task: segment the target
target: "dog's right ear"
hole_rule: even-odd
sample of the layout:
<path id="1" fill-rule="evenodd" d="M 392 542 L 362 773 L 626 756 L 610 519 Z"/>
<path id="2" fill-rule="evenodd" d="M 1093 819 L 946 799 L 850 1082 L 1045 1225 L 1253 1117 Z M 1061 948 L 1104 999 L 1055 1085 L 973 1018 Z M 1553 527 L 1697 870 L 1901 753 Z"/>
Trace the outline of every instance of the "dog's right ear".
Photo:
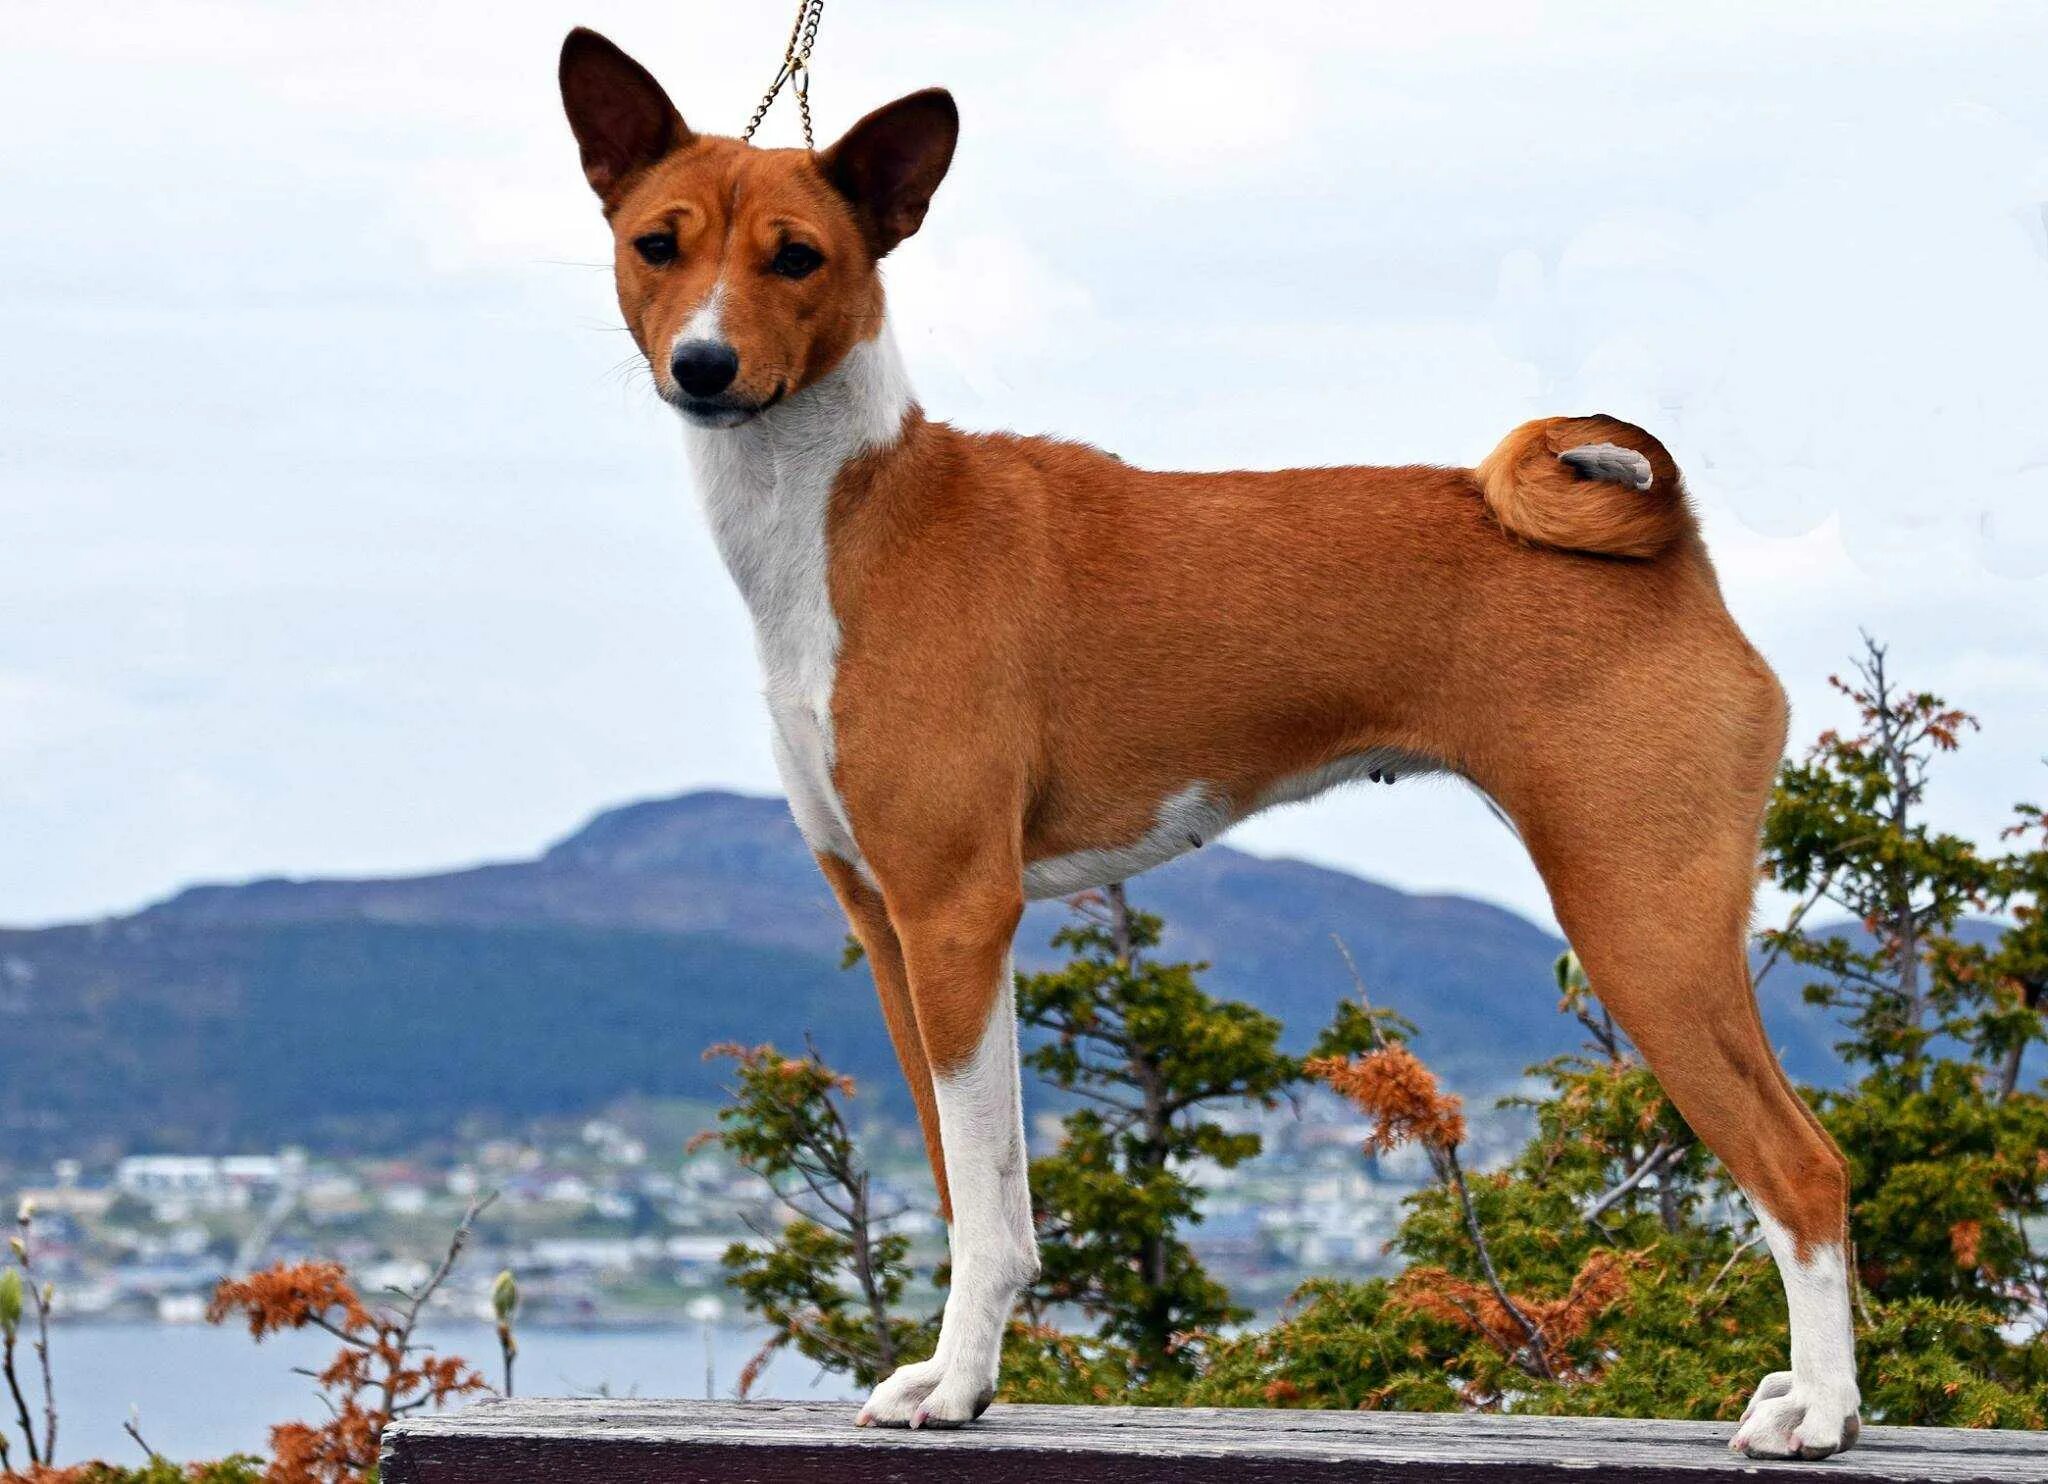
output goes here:
<path id="1" fill-rule="evenodd" d="M 648 71 L 601 34 L 579 27 L 567 34 L 560 57 L 559 76 L 564 107 L 579 147 L 586 178 L 609 210 L 616 202 L 626 179 L 692 139 L 690 131 L 663 89 Z"/>

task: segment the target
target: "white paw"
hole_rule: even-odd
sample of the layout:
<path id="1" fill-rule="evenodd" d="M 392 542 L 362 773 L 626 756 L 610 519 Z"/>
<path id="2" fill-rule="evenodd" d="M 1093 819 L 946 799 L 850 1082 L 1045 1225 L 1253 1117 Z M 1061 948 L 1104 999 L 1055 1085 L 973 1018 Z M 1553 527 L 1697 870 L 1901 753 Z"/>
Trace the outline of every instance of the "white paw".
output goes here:
<path id="1" fill-rule="evenodd" d="M 1761 1382 L 1746 1409 L 1730 1448 L 1751 1458 L 1824 1458 L 1853 1446 L 1860 1432 L 1859 1397 L 1854 1385 L 1840 1386 L 1800 1381 L 1790 1372 L 1772 1373 Z"/>
<path id="2" fill-rule="evenodd" d="M 968 1368 L 954 1367 L 913 1411 L 909 1425 L 913 1428 L 958 1428 L 978 1418 L 990 1405 L 994 1392 L 993 1380 L 973 1374 Z"/>
<path id="3" fill-rule="evenodd" d="M 857 1426 L 958 1428 L 980 1416 L 991 1402 L 994 1390 L 992 1378 L 977 1376 L 973 1368 L 947 1367 L 935 1359 L 904 1365 L 877 1386 L 857 1416 Z"/>
<path id="4" fill-rule="evenodd" d="M 945 1368 L 937 1359 L 932 1359 L 901 1366 L 875 1387 L 857 1417 L 857 1426 L 907 1427 L 911 1425 L 914 1412 L 945 1376 Z"/>

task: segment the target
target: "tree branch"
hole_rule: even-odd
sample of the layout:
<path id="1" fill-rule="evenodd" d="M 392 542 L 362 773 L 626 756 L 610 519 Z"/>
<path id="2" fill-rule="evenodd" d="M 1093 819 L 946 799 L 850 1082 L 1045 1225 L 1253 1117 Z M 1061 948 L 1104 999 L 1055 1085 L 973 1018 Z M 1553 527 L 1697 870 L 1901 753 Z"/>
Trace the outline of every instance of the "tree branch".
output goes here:
<path id="1" fill-rule="evenodd" d="M 1785 944 L 1797 930 L 1807 915 L 1825 896 L 1839 872 L 1839 867 L 1831 867 L 1807 896 L 1802 900 L 1791 914 L 1763 963 L 1752 976 L 1752 990 L 1759 986 L 1784 954 Z"/>
<path id="2" fill-rule="evenodd" d="M 44 1401 L 44 1433 L 40 1452 L 42 1463 L 54 1465 L 58 1423 L 49 1353 L 49 1301 L 44 1285 L 35 1282 L 32 1253 L 32 1205 L 24 1199 L 16 1218 L 19 1233 L 15 1247 L 24 1288 L 34 1307 L 37 1325 L 33 1348 L 38 1358 Z M 23 1418 L 32 1460 L 35 1463 L 36 1443 Z M 9 1380 L 14 1381 L 11 1337 L 8 1349 Z"/>
<path id="3" fill-rule="evenodd" d="M 1602 1196 L 1581 1215 L 1588 1224 L 1599 1227 L 1599 1217 L 1651 1175 L 1668 1159 L 1683 1153 L 1684 1147 L 1667 1140 L 1660 1140 L 1636 1168 Z"/>
<path id="4" fill-rule="evenodd" d="M 374 1348 L 371 1343 L 342 1329 L 319 1314 L 308 1313 L 305 1318 L 305 1322 L 348 1344 L 367 1351 Z"/>
<path id="5" fill-rule="evenodd" d="M 139 1429 L 139 1415 L 131 1407 L 131 1415 L 123 1424 L 123 1429 L 145 1453 L 152 1465 L 162 1459 L 162 1455 L 145 1440 Z"/>
<path id="6" fill-rule="evenodd" d="M 4 1338 L 4 1352 L 0 1352 L 0 1370 L 4 1370 L 5 1378 L 17 1409 L 19 1424 L 28 1448 L 31 1467 L 43 1462 L 27 1402 L 20 1385 L 15 1360 L 15 1336 L 10 1333 Z"/>
<path id="7" fill-rule="evenodd" d="M 1065 1090 L 1095 1102 L 1114 1108 L 1132 1118 L 1139 1116 L 1143 1110 L 1138 1106 L 1112 1097 L 1084 1086 L 1074 1085 Z"/>
<path id="8" fill-rule="evenodd" d="M 816 1199 L 843 1223 L 852 1221 L 852 1212 L 833 1201 L 822 1189 L 819 1178 L 800 1166 L 793 1166 L 794 1170 Z M 798 1209 L 795 1202 L 778 1192 L 778 1198 L 783 1199 L 784 1203 Z"/>
<path id="9" fill-rule="evenodd" d="M 444 1283 L 469 1240 L 476 1218 L 497 1199 L 497 1191 L 491 1191 L 471 1201 L 462 1219 L 457 1225 L 444 1255 L 425 1283 L 410 1295 L 398 1321 L 390 1330 L 396 1341 L 396 1353 L 402 1356 L 408 1349 L 421 1312 L 427 1301 Z M 388 1367 L 381 1385 L 383 1416 L 393 1417 L 402 1366 L 394 1364 Z"/>
<path id="10" fill-rule="evenodd" d="M 1700 1295 L 1702 1303 L 1718 1286 L 1744 1254 L 1763 1240 L 1763 1234 L 1760 1229 L 1736 1247 Z"/>
<path id="11" fill-rule="evenodd" d="M 1480 1226 L 1454 1146 L 1445 1146 L 1443 1156 L 1452 1187 L 1458 1199 L 1484 1275 L 1496 1299 L 1522 1330 L 1527 1338 L 1532 1360 L 1539 1374 L 1546 1379 L 1557 1379 L 1538 1328 L 1509 1296 L 1497 1273 L 1490 1250 Z"/>

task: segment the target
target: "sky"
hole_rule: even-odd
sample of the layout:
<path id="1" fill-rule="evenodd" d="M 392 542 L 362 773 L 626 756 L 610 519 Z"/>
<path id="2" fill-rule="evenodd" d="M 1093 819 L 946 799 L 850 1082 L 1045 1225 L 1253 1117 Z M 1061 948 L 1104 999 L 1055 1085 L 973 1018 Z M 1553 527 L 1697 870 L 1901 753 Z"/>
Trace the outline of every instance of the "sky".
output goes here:
<path id="1" fill-rule="evenodd" d="M 1983 725 L 1931 796 L 1940 823 L 1989 841 L 2017 799 L 2048 796 L 2048 20 L 2035 4 L 1568 4 L 834 3 L 820 32 L 812 96 L 822 142 L 889 97 L 940 82 L 959 99 L 962 144 L 923 230 L 889 260 L 890 316 L 927 412 L 968 426 L 1077 436 L 1155 468 L 1477 460 L 1518 420 L 1604 410 L 1657 431 L 1687 471 L 1732 608 L 1793 695 L 1795 740 L 1847 719 L 1826 685 L 1867 631 L 1889 641 L 1897 673 L 1974 711 Z M 592 24 L 650 66 L 697 130 L 737 133 L 782 54 L 783 4 L 0 4 L 0 725 L 0 924 L 82 920 L 131 909 L 189 882 L 279 874 L 392 874 L 530 854 L 605 805 L 698 787 L 775 788 L 748 624 L 690 492 L 677 426 L 635 367 L 611 294 L 608 235 L 578 170 L 552 79 L 561 33 Z M 1352 790 L 1252 822 L 1234 843 L 1337 865 L 1414 890 L 1464 891 L 1549 921 L 1541 886 L 1511 836 L 1452 784 Z M 796 143 L 795 114 L 779 104 L 762 141 Z"/>

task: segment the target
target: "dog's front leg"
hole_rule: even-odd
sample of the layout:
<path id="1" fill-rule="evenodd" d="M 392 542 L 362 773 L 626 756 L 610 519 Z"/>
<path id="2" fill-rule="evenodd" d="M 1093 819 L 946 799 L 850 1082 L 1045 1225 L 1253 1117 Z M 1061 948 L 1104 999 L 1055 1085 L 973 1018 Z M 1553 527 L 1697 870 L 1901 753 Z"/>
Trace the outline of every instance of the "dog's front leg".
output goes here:
<path id="1" fill-rule="evenodd" d="M 902 1367 L 875 1389 L 859 1416 L 863 1425 L 957 1427 L 979 1416 L 994 1395 L 1003 1334 L 1018 1291 L 1037 1277 L 1038 1265 L 1029 1204 L 1010 949 L 1021 907 L 1021 892 L 1014 879 L 979 887 L 955 883 L 939 900 L 892 912 L 902 944 L 920 1032 L 933 1073 L 950 1210 L 951 1280 L 936 1351 L 929 1360 Z"/>

